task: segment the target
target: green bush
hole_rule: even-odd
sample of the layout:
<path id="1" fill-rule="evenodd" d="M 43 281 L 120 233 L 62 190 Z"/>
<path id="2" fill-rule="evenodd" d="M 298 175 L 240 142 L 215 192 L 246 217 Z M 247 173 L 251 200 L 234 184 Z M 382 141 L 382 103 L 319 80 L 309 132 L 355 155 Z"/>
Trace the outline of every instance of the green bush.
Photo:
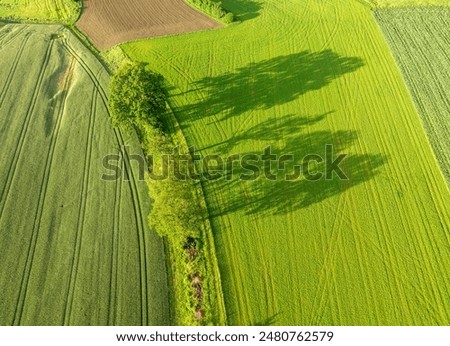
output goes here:
<path id="1" fill-rule="evenodd" d="M 197 201 L 194 188 L 191 181 L 181 181 L 171 178 L 155 182 L 149 181 L 148 184 L 151 190 L 151 196 L 154 202 L 149 217 L 149 223 L 150 227 L 154 228 L 160 236 L 178 237 L 191 236 L 198 237 L 202 221 L 202 211 Z"/>
<path id="2" fill-rule="evenodd" d="M 226 23 L 224 24 L 229 24 L 233 22 L 234 22 L 235 18 L 233 13 L 230 12 L 228 13 L 222 18 L 222 22 Z"/>
<path id="3" fill-rule="evenodd" d="M 145 63 L 124 64 L 115 74 L 112 78 L 110 86 L 110 98 L 109 98 L 111 117 L 114 126 L 123 125 L 127 126 L 131 125 L 136 126 L 139 122 L 143 122 L 157 128 L 162 128 L 162 115 L 165 111 L 168 94 L 164 86 L 164 79 L 161 75 L 148 70 Z"/>
<path id="4" fill-rule="evenodd" d="M 234 21 L 234 15 L 223 8 L 221 0 L 185 0 L 189 3 L 201 11 L 222 22 L 228 24 Z"/>

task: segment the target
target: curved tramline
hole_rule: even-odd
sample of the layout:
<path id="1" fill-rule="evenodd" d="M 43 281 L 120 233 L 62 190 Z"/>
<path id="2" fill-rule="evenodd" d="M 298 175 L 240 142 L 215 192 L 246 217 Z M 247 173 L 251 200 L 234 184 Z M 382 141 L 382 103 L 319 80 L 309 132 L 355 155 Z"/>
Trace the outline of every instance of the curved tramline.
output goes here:
<path id="1" fill-rule="evenodd" d="M 141 309 L 141 325 L 148 325 L 147 299 L 148 295 L 148 290 L 147 286 L 148 278 L 146 259 L 147 255 L 145 243 L 145 222 L 142 213 L 140 211 L 142 207 L 135 179 L 135 176 L 130 164 L 130 159 L 123 135 L 119 129 L 114 129 L 114 134 L 118 145 L 121 149 L 121 155 L 123 155 L 124 167 L 123 166 L 125 175 L 129 181 L 129 185 L 137 222 L 137 235 L 139 240 L 138 245 L 140 257 L 139 260 L 139 266 L 141 270 L 140 274 L 141 278 L 140 287 L 142 300 Z M 65 39 L 64 41 L 64 46 L 68 51 L 80 64 L 91 80 L 95 87 L 95 89 L 100 95 L 102 103 L 108 113 L 108 104 L 106 92 L 98 81 L 93 72 L 89 67 L 70 45 Z"/>
<path id="2" fill-rule="evenodd" d="M 111 246 L 111 263 L 110 288 L 108 307 L 108 325 L 116 325 L 116 312 L 117 314 L 115 303 L 117 299 L 119 272 L 118 274 L 119 258 L 119 252 L 120 244 L 119 231 L 121 216 L 121 208 L 122 194 L 121 194 L 123 187 L 123 181 L 121 178 L 116 185 L 116 189 L 114 197 L 114 210 L 113 233 L 113 240 Z M 124 166 L 123 164 L 119 167 L 123 170 Z"/>
<path id="3" fill-rule="evenodd" d="M 40 70 L 29 105 L 25 113 L 26 114 L 19 137 L 18 141 L 13 154 L 13 160 L 9 167 L 5 185 L 2 190 L 0 197 L 1 202 L 0 207 L 0 219 L 3 214 L 4 207 L 7 201 L 10 192 L 12 181 L 17 170 L 18 161 L 23 151 L 23 147 L 25 139 L 29 130 L 29 125 L 31 120 L 31 116 L 35 109 L 37 98 L 45 75 L 45 71 L 53 44 L 53 41 L 50 41 L 44 54 L 44 59 L 41 65 Z M 13 77 L 12 73 L 9 80 L 7 83 L 11 81 Z M 23 42 L 21 49 L 25 48 Z M 28 37 L 23 40 L 28 41 Z"/>
<path id="4" fill-rule="evenodd" d="M 144 232 L 145 222 L 142 213 L 136 213 L 136 219 L 138 222 L 138 226 L 136 229 L 138 240 L 140 276 L 140 287 L 142 299 L 141 310 L 141 325 L 147 325 L 148 323 L 147 301 L 148 293 L 148 283 L 146 257 L 145 232 Z M 125 172 L 125 176 L 130 180 L 130 189 L 132 197 L 134 209 L 137 210 L 141 210 L 141 203 L 134 175 L 130 163 L 130 158 L 121 131 L 117 129 L 114 130 L 118 146 L 122 147 L 122 149 Z"/>
<path id="5" fill-rule="evenodd" d="M 127 145 L 125 156 L 141 154 L 137 140 L 128 134 L 119 133 L 111 127 L 107 106 L 107 94 L 108 74 L 100 63 L 69 31 L 59 26 L 9 25 L 0 28 L 0 36 L 7 31 L 1 42 L 8 40 L 8 50 L 0 49 L 0 74 L 7 76 L 0 84 L 0 130 L 9 136 L 0 136 L 2 148 L 0 172 L 1 189 L 0 210 L 0 287 L 2 291 L 0 302 L 0 324 L 31 325 L 161 325 L 170 324 L 166 270 L 162 240 L 149 229 L 145 221 L 150 205 L 143 197 L 147 195 L 145 183 L 138 180 L 138 168 L 122 159 L 117 163 L 123 166 L 124 174 L 111 181 L 102 177 L 112 173 L 103 167 L 104 156 L 121 154 L 121 146 Z M 21 75 L 26 71 L 28 78 L 24 80 Z"/>
<path id="6" fill-rule="evenodd" d="M 23 310 L 23 303 L 26 298 L 29 281 L 35 254 L 36 246 L 39 235 L 39 231 L 41 227 L 42 218 L 44 211 L 44 206 L 49 183 L 52 165 L 55 149 L 60 131 L 62 119 L 64 114 L 67 96 L 67 92 L 61 101 L 58 108 L 55 127 L 53 129 L 50 143 L 45 161 L 46 162 L 41 184 L 41 189 L 39 195 L 38 206 L 33 224 L 32 235 L 29 250 L 27 256 L 26 266 L 22 278 L 22 284 L 19 293 L 17 307 L 14 318 L 13 325 L 19 325 L 21 322 Z M 68 76 L 66 76 L 64 83 L 64 90 L 68 90 L 72 71 L 74 66 L 73 61 L 68 70 Z M 49 51 L 50 53 L 52 45 L 51 44 Z"/>
<path id="7" fill-rule="evenodd" d="M 76 235 L 72 259 L 72 264 L 70 268 L 70 272 L 67 297 L 64 318 L 64 325 L 70 325 L 70 319 L 71 309 L 73 302 L 74 289 L 80 257 L 80 251 L 82 240 L 82 236 L 85 225 L 86 203 L 87 197 L 81 200 L 78 217 L 76 225 Z M 89 191 L 89 177 L 92 153 L 92 146 L 94 130 L 95 120 L 97 113 L 97 97 L 98 93 L 95 86 L 93 87 L 91 106 L 89 117 L 89 121 L 87 137 L 88 138 L 86 147 L 84 164 L 83 169 L 83 178 L 80 192 L 81 196 L 87 196 L 87 192 Z"/>

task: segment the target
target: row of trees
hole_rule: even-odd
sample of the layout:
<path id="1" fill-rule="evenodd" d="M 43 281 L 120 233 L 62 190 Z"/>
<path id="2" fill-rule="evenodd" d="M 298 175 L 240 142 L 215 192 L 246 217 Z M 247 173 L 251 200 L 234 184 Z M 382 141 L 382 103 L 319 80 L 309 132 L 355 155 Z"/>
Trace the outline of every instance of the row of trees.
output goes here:
<path id="1" fill-rule="evenodd" d="M 170 154 L 175 145 L 170 135 L 165 131 L 164 116 L 166 109 L 168 94 L 164 84 L 164 78 L 160 74 L 150 71 L 144 63 L 124 64 L 112 78 L 110 86 L 110 109 L 113 125 L 133 128 L 139 135 L 144 151 L 153 157 L 153 166 L 149 169 L 157 169 L 162 167 L 161 161 L 164 154 Z M 149 218 L 150 223 L 161 236 L 198 236 L 198 229 L 201 222 L 200 216 L 202 211 L 196 202 L 195 189 L 192 181 L 180 181 L 170 174 L 168 179 L 155 181 L 148 179 L 151 196 L 154 202 Z"/>
<path id="2" fill-rule="evenodd" d="M 168 180 L 152 180 L 147 177 L 147 183 L 149 187 L 149 193 L 153 203 L 149 216 L 149 225 L 162 237 L 167 237 L 170 243 L 171 259 L 175 267 L 174 271 L 177 282 L 178 301 L 182 300 L 181 306 L 177 305 L 178 317 L 183 324 L 190 325 L 211 323 L 211 308 L 209 300 L 209 285 L 203 237 L 204 221 L 206 212 L 200 203 L 198 188 L 193 181 L 178 180 L 174 175 L 169 174 Z M 110 113 L 114 125 L 134 129 L 138 134 L 142 147 L 147 155 L 151 155 L 152 159 L 149 169 L 161 169 L 164 154 L 172 154 L 177 138 L 166 130 L 167 100 L 168 96 L 162 76 L 149 70 L 147 65 L 142 63 L 125 64 L 116 72 L 111 81 L 110 88 Z"/>

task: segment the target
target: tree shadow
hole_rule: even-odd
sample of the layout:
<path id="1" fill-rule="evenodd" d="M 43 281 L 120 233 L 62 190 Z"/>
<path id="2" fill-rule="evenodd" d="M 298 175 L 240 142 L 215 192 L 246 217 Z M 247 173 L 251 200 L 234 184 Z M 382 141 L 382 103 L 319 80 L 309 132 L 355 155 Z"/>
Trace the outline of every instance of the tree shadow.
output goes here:
<path id="1" fill-rule="evenodd" d="M 198 102 L 178 108 L 179 114 L 185 114 L 191 120 L 197 120 L 201 117 L 218 116 L 218 120 L 225 120 L 249 111 L 264 110 L 289 102 L 310 91 L 321 89 L 335 79 L 345 74 L 353 72 L 364 65 L 363 60 L 357 57 L 343 57 L 330 50 L 325 50 L 320 52 L 311 52 L 307 51 L 278 57 L 249 64 L 234 71 L 213 77 L 206 77 L 195 82 L 187 93 L 199 93 L 203 96 Z"/>
<path id="2" fill-rule="evenodd" d="M 315 124 L 325 119 L 328 115 L 333 113 L 333 110 L 322 114 L 311 116 L 300 116 L 292 114 L 284 116 L 281 120 L 268 119 L 243 131 L 234 134 L 232 138 L 203 148 L 202 150 L 214 148 L 217 151 L 223 154 L 228 154 L 237 146 L 243 142 L 251 140 L 262 140 L 269 141 L 275 138 L 286 138 L 293 134 L 298 133 L 307 127 Z"/>
<path id="3" fill-rule="evenodd" d="M 222 0 L 223 7 L 228 10 L 232 12 L 235 16 L 237 20 L 242 21 L 246 21 L 258 17 L 260 12 L 262 8 L 262 3 L 258 1 L 248 0 L 242 0 L 238 1 L 234 0 Z"/>
<path id="4" fill-rule="evenodd" d="M 274 163 L 271 170 L 273 177 L 269 180 L 263 173 L 263 165 L 261 161 L 253 164 L 257 166 L 260 173 L 254 180 L 244 180 L 242 176 L 254 176 L 252 171 L 239 165 L 227 165 L 224 177 L 211 183 L 216 190 L 227 191 L 227 198 L 226 203 L 214 204 L 211 208 L 211 216 L 221 216 L 234 212 L 243 212 L 248 215 L 254 214 L 263 215 L 282 215 L 294 210 L 303 209 L 337 195 L 341 194 L 350 189 L 371 179 L 380 173 L 382 167 L 387 161 L 387 157 L 380 154 L 356 153 L 352 152 L 358 139 L 357 132 L 349 130 L 329 131 L 330 130 L 310 131 L 307 124 L 313 124 L 324 119 L 327 115 L 323 114 L 318 116 L 306 117 L 295 117 L 291 115 L 276 121 L 267 121 L 249 129 L 228 141 L 222 143 L 223 153 L 230 153 L 237 143 L 246 139 L 260 138 L 264 135 L 268 138 L 266 142 L 270 143 L 269 135 L 276 139 L 277 133 L 282 134 L 284 145 L 280 146 L 271 146 L 272 152 L 278 158 L 286 154 L 291 154 L 294 158 L 289 161 L 279 161 Z M 322 173 L 322 178 L 314 180 L 305 178 L 303 161 L 304 157 L 313 154 L 325 159 L 321 162 L 312 162 L 311 171 L 314 175 L 317 172 Z M 341 153 L 346 155 L 339 165 L 346 178 L 339 176 L 329 163 L 334 161 Z M 249 155 L 261 155 L 263 152 L 251 152 L 239 153 L 241 157 Z M 295 172 L 295 168 L 303 170 L 301 174 L 297 174 L 296 179 L 287 178 Z M 326 147 L 331 145 L 331 149 L 328 155 Z M 299 123 L 295 124 L 295 119 L 299 119 Z M 327 164 L 326 155 L 330 158 Z M 206 185 L 212 182 L 205 181 Z"/>

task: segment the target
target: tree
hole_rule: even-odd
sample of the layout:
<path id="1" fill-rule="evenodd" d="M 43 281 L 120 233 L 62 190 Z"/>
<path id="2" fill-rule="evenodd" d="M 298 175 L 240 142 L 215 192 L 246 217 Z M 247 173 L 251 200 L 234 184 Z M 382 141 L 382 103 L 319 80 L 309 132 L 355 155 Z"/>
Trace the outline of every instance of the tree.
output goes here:
<path id="1" fill-rule="evenodd" d="M 143 63 L 124 64 L 116 73 L 113 77 L 110 84 L 110 95 L 109 102 L 112 121 L 114 126 L 123 125 L 136 125 L 140 122 L 150 125 L 156 128 L 162 128 L 162 116 L 166 109 L 166 105 L 168 94 L 165 88 L 163 76 L 147 69 L 147 64 Z"/>

